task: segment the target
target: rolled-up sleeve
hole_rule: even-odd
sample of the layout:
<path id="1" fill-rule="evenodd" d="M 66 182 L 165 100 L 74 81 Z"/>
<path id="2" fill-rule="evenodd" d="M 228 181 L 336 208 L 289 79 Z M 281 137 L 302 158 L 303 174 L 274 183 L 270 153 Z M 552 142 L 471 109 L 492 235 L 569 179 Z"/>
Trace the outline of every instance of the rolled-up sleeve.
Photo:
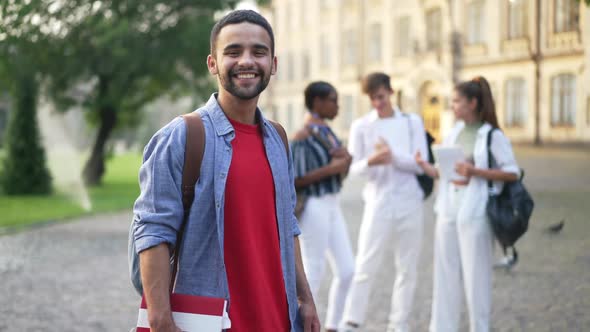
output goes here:
<path id="1" fill-rule="evenodd" d="M 505 172 L 513 173 L 520 176 L 520 169 L 516 161 L 512 147 L 510 142 L 508 138 L 499 130 L 495 130 L 492 134 L 492 139 L 490 149 L 496 164 L 496 167 L 500 169 Z"/>
<path id="2" fill-rule="evenodd" d="M 144 149 L 143 163 L 139 172 L 140 195 L 134 205 L 134 225 L 133 229 L 137 253 L 165 242 L 175 247 L 177 232 L 181 226 L 184 214 L 181 191 L 185 141 L 186 135 L 184 121 L 178 118 L 155 134 Z"/>

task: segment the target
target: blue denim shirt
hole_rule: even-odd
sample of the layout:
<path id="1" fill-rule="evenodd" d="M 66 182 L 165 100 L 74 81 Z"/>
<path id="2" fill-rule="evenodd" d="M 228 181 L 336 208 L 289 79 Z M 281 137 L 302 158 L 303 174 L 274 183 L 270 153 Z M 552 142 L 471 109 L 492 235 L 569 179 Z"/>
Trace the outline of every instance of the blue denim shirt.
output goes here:
<path id="1" fill-rule="evenodd" d="M 202 117 L 206 133 L 205 148 L 199 179 L 195 188 L 195 195 L 179 252 L 179 267 L 174 292 L 184 294 L 230 298 L 223 251 L 224 245 L 224 204 L 226 181 L 232 157 L 232 141 L 235 136 L 234 130 L 218 103 L 214 93 L 204 107 L 197 110 Z M 143 163 L 140 169 L 139 178 L 141 193 L 134 206 L 134 234 L 137 253 L 162 243 L 168 243 L 175 246 L 183 218 L 183 209 L 181 188 L 185 146 L 186 128 L 182 118 L 176 118 L 156 133 L 144 149 Z M 292 331 L 298 330 L 296 322 L 297 308 L 294 239 L 300 232 L 294 213 L 296 198 L 294 187 L 294 177 L 291 157 L 287 158 L 283 141 L 271 123 L 266 120 L 258 109 L 257 116 L 262 124 L 263 142 L 274 180 L 276 208 L 283 275 L 287 297 Z"/>

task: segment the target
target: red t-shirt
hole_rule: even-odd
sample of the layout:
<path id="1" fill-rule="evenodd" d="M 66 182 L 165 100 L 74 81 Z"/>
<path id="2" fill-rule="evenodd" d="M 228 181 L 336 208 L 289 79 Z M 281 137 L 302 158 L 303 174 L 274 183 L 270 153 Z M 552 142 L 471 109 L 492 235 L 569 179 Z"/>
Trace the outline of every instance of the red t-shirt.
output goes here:
<path id="1" fill-rule="evenodd" d="M 230 294 L 230 309 L 229 314 L 232 324 L 231 332 L 273 332 L 290 330 L 288 307 L 281 262 L 275 202 L 275 189 L 272 175 L 263 144 L 262 134 L 258 125 L 248 125 L 230 121 L 234 127 L 236 136 L 232 142 L 233 153 L 225 190 L 224 255 Z"/>

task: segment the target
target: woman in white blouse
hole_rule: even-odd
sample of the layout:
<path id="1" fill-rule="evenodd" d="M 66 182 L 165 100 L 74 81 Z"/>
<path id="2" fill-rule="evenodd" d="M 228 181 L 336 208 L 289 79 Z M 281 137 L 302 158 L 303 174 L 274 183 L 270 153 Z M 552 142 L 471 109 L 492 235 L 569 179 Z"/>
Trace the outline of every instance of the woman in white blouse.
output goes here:
<path id="1" fill-rule="evenodd" d="M 471 332 L 489 331 L 490 327 L 493 245 L 493 234 L 486 216 L 486 205 L 488 197 L 487 180 L 493 181 L 496 190 L 500 190 L 504 182 L 516 181 L 520 172 L 508 138 L 499 130 L 494 103 L 488 82 L 482 76 L 459 84 L 455 88 L 452 103 L 452 108 L 458 121 L 450 133 L 443 141 L 442 146 L 457 146 L 461 148 L 466 158 L 455 166 L 457 173 L 466 179 L 461 181 L 454 181 L 441 176 L 435 208 L 437 219 L 435 237 L 434 284 L 430 332 L 458 332 L 462 301 L 462 288 L 465 293 Z M 415 159 L 428 175 L 439 179 L 439 171 L 417 154 Z M 491 138 L 492 169 L 488 168 L 488 158 L 487 137 L 490 130 L 493 130 Z"/>

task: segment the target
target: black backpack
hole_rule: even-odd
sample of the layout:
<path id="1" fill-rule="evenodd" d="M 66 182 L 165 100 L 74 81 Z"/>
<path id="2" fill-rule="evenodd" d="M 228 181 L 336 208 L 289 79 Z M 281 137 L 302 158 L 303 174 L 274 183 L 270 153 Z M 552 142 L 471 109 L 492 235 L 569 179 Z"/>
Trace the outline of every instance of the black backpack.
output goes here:
<path id="1" fill-rule="evenodd" d="M 502 247 L 506 256 L 508 247 L 512 249 L 513 255 L 511 265 L 515 264 L 518 260 L 518 253 L 515 247 L 516 241 L 527 231 L 531 215 L 534 207 L 534 203 L 530 195 L 522 182 L 525 172 L 521 170 L 521 176 L 517 181 L 511 182 L 505 182 L 502 190 L 499 194 L 494 191 L 492 181 L 488 181 L 488 188 L 489 196 L 486 211 L 491 227 L 496 238 Z M 490 149 L 492 133 L 495 129 L 489 131 L 487 138 L 488 160 L 488 166 L 491 170 L 493 157 Z"/>
<path id="2" fill-rule="evenodd" d="M 424 201 L 432 194 L 434 185 L 434 179 L 426 174 L 416 175 L 417 180 L 424 194 Z M 427 150 L 428 154 L 427 159 L 430 164 L 435 164 L 435 159 L 433 155 L 431 146 L 435 139 L 429 132 L 425 130 L 425 133 L 427 145 Z M 410 134 L 410 148 L 411 152 L 414 152 L 412 144 L 413 140 L 413 128 L 411 122 L 410 116 L 405 113 L 401 113 L 407 118 L 408 122 L 408 126 Z"/>
<path id="3" fill-rule="evenodd" d="M 434 185 L 434 179 L 426 174 L 417 175 L 418 182 L 424 193 L 424 201 L 432 194 Z M 428 131 L 425 131 L 426 138 L 427 144 L 428 157 L 428 161 L 431 165 L 435 163 L 435 159 L 432 152 L 432 145 L 435 139 Z"/>

